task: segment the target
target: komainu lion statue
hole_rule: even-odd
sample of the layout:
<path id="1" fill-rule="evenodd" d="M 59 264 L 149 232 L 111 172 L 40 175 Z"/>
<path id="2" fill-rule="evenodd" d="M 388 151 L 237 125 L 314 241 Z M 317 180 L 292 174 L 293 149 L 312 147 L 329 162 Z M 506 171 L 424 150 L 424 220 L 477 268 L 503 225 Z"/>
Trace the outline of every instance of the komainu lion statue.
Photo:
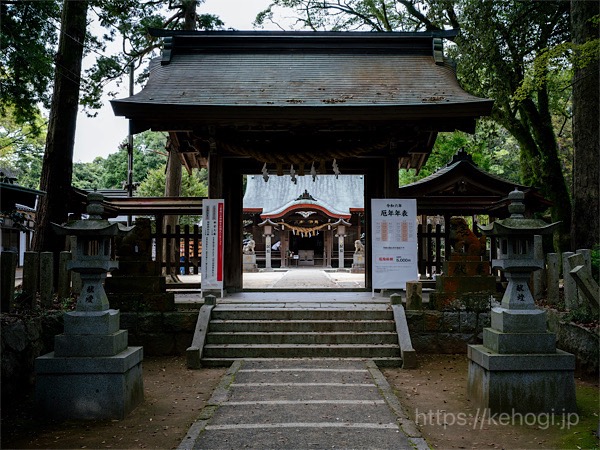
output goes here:
<path id="1" fill-rule="evenodd" d="M 364 246 L 360 239 L 356 239 L 354 243 L 355 247 L 355 253 L 359 254 L 363 254 L 365 250 Z"/>
<path id="2" fill-rule="evenodd" d="M 243 247 L 243 253 L 246 254 L 254 254 L 255 252 L 255 241 L 252 239 L 250 239 Z"/>
<path id="3" fill-rule="evenodd" d="M 454 217 L 450 219 L 450 231 L 449 235 L 450 239 L 450 243 L 455 253 L 459 254 L 477 256 L 482 256 L 485 254 L 486 244 L 486 240 L 485 236 L 478 237 L 472 232 L 464 218 L 460 217 Z"/>

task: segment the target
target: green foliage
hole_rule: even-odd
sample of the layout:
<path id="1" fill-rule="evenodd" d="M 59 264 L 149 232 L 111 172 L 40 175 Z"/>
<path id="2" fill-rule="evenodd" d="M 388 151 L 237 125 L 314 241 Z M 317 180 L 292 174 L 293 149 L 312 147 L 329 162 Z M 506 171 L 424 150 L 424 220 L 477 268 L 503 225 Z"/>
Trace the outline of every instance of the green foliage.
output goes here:
<path id="1" fill-rule="evenodd" d="M 49 107 L 51 97 L 49 88 L 53 79 L 55 47 L 58 41 L 57 25 L 60 21 L 60 4 L 59 0 L 35 1 L 24 0 L 13 2 L 0 2 L 0 9 L 0 82 L 0 90 L 2 97 L 0 104 L 0 118 L 10 114 L 17 124 L 27 123 L 31 131 L 38 133 L 38 104 Z"/>
<path id="2" fill-rule="evenodd" d="M 444 133 L 439 134 L 431 154 L 418 175 L 413 172 L 401 171 L 399 177 L 400 185 L 409 184 L 432 174 L 449 163 L 458 150 L 463 149 L 472 156 L 474 163 L 483 170 L 515 183 L 520 183 L 517 156 L 519 151 L 517 144 L 505 130 L 490 120 L 480 120 L 475 135 L 471 135 L 462 132 Z"/>
<path id="3" fill-rule="evenodd" d="M 107 42 L 122 38 L 124 51 L 111 55 L 99 55 L 94 66 L 86 70 L 87 84 L 82 93 L 81 103 L 88 108 L 98 108 L 101 104 L 101 97 L 105 92 L 106 81 L 115 80 L 121 83 L 123 76 L 128 75 L 131 64 L 136 68 L 144 67 L 143 71 L 138 71 L 137 82 L 142 82 L 148 76 L 145 68 L 147 60 L 155 56 L 163 40 L 150 36 L 148 28 L 185 29 L 195 29 L 210 30 L 222 28 L 225 24 L 217 16 L 210 14 L 195 14 L 196 10 L 205 0 L 184 0 L 177 2 L 162 0 L 95 0 L 96 8 L 92 8 L 97 15 L 100 25 L 106 30 L 100 39 L 89 36 L 89 41 L 94 43 L 97 48 L 105 48 Z M 186 22 L 186 16 L 194 10 L 195 20 L 193 25 Z"/>
<path id="4" fill-rule="evenodd" d="M 576 388 L 576 399 L 578 412 L 576 416 L 562 415 L 556 417 L 557 420 L 573 417 L 571 426 L 562 435 L 556 448 L 565 449 L 598 449 L 598 416 L 600 411 L 598 406 L 599 390 L 597 385 L 589 384 L 577 383 Z M 561 425 L 568 425 L 564 423 Z"/>
<path id="5" fill-rule="evenodd" d="M 197 170 L 193 169 L 192 174 L 184 173 L 182 176 L 181 197 L 206 197 L 208 192 L 207 183 L 207 173 L 206 169 Z M 140 185 L 137 191 L 137 195 L 147 197 L 164 197 L 166 178 L 165 167 L 150 170 L 147 177 Z"/>
<path id="6" fill-rule="evenodd" d="M 458 28 L 455 15 L 451 8 L 446 8 L 451 2 L 430 0 L 425 1 L 403 0 L 348 0 L 344 1 L 302 0 L 274 0 L 268 7 L 257 15 L 254 24 L 259 27 L 268 22 L 276 23 L 274 8 L 282 8 L 291 9 L 296 12 L 296 28 L 326 31 L 358 30 L 373 31 L 411 31 L 441 29 L 448 23 L 450 27 Z"/>
<path id="7" fill-rule="evenodd" d="M 581 306 L 569 311 L 564 315 L 562 319 L 567 322 L 572 322 L 580 324 L 586 324 L 595 323 L 598 319 L 597 315 L 591 311 L 589 307 L 585 306 Z"/>
<path id="8" fill-rule="evenodd" d="M 6 107 L 4 116 L 0 116 L 0 166 L 15 172 L 18 184 L 33 189 L 39 188 L 40 177 L 45 144 L 46 123 L 37 111 L 27 123 L 21 125 L 14 113 L 16 108 Z"/>
<path id="9" fill-rule="evenodd" d="M 73 173 L 73 186 L 80 188 L 93 189 L 123 189 L 127 181 L 128 159 L 127 145 L 123 144 L 116 153 L 108 154 L 106 159 L 98 157 L 91 163 L 75 163 Z M 151 170 L 165 165 L 167 157 L 165 152 L 166 140 L 166 134 L 147 131 L 134 136 L 133 144 L 133 160 L 134 164 L 133 171 L 133 179 L 135 185 L 144 181 Z"/>
<path id="10" fill-rule="evenodd" d="M 104 165 L 104 159 L 98 156 L 92 163 L 74 163 L 73 172 L 72 185 L 77 188 L 84 189 L 93 189 L 104 188 L 104 186 L 98 184 L 103 177 Z"/>
<path id="11" fill-rule="evenodd" d="M 208 192 L 207 181 L 207 173 L 206 169 L 198 170 L 194 168 L 191 174 L 187 173 L 182 173 L 181 197 L 206 197 Z M 166 178 L 165 167 L 153 169 L 149 172 L 147 178 L 140 185 L 137 191 L 137 196 L 152 197 L 164 197 Z M 179 216 L 179 225 L 193 225 L 199 223 L 201 216 Z"/>

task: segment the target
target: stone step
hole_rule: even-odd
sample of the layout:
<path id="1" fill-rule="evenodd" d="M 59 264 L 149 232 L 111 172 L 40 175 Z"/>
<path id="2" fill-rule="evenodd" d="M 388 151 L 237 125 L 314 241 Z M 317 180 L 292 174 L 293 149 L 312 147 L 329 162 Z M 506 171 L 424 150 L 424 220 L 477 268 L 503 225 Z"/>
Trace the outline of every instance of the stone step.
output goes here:
<path id="1" fill-rule="evenodd" d="M 235 362 L 243 359 L 244 360 L 249 362 L 256 361 L 264 361 L 274 359 L 280 359 L 278 358 L 248 358 L 244 357 L 242 358 L 203 358 L 202 363 L 203 367 L 229 367 Z M 375 357 L 371 359 L 380 367 L 402 367 L 402 359 L 399 357 Z M 341 358 L 319 358 L 319 361 L 339 361 Z M 361 360 L 365 358 L 344 358 L 344 360 Z"/>
<path id="2" fill-rule="evenodd" d="M 269 332 L 214 332 L 210 331 L 207 335 L 207 344 L 398 344 L 398 336 L 395 331 L 389 332 L 357 332 L 353 331 L 339 332 Z"/>
<path id="3" fill-rule="evenodd" d="M 385 309 L 376 309 L 358 308 L 354 309 L 330 308 L 317 308 L 313 309 L 301 308 L 240 308 L 236 307 L 230 308 L 217 307 L 213 311 L 211 316 L 212 320 L 309 320 L 313 321 L 318 320 L 389 320 L 393 317 L 391 310 Z"/>
<path id="4" fill-rule="evenodd" d="M 211 320 L 209 331 L 212 332 L 259 332 L 263 331 L 278 332 L 309 332 L 320 331 L 339 332 L 354 331 L 358 330 L 362 332 L 374 332 L 395 331 L 395 322 L 391 320 Z"/>
<path id="5" fill-rule="evenodd" d="M 212 358 L 305 358 L 333 357 L 342 358 L 400 358 L 399 344 L 275 344 L 227 344 L 223 345 L 211 344 L 205 344 L 203 351 L 203 359 Z"/>

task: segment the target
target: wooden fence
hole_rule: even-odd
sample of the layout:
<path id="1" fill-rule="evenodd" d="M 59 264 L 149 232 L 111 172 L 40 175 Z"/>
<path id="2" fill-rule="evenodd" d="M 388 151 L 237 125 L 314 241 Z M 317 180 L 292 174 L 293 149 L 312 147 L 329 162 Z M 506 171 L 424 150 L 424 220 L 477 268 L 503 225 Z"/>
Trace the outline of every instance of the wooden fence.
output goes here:
<path id="1" fill-rule="evenodd" d="M 442 270 L 443 259 L 445 255 L 446 248 L 446 236 L 440 224 L 435 225 L 435 230 L 432 224 L 427 224 L 424 232 L 423 225 L 419 223 L 417 231 L 417 237 L 418 241 L 417 250 L 418 267 L 419 275 L 423 278 L 431 277 L 435 274 L 440 274 Z"/>
<path id="2" fill-rule="evenodd" d="M 177 225 L 173 231 L 171 225 L 167 225 L 165 233 L 157 232 L 152 234 L 156 247 L 156 260 L 162 260 L 162 267 L 166 268 L 167 273 L 200 274 L 200 265 L 202 253 L 202 235 L 198 224 L 191 227 L 188 225 L 183 226 Z M 162 256 L 164 251 L 164 259 Z"/>
<path id="3" fill-rule="evenodd" d="M 157 249 L 156 260 L 162 260 L 162 266 L 170 273 L 199 274 L 202 251 L 202 234 L 197 224 L 192 227 L 188 225 L 182 226 L 177 225 L 173 231 L 169 225 L 164 233 L 157 232 L 152 235 Z M 423 277 L 430 277 L 434 274 L 441 274 L 446 248 L 446 237 L 440 224 L 433 226 L 429 223 L 424 230 L 422 225 L 418 225 L 418 264 L 419 274 Z M 345 259 L 347 265 L 352 263 L 352 252 L 346 252 Z M 257 260 L 264 262 L 264 252 L 257 252 Z M 335 251 L 331 258 L 337 267 L 338 255 Z M 277 255 L 273 255 L 273 262 L 281 260 Z M 161 258 L 164 250 L 164 255 L 170 255 L 170 257 Z"/>

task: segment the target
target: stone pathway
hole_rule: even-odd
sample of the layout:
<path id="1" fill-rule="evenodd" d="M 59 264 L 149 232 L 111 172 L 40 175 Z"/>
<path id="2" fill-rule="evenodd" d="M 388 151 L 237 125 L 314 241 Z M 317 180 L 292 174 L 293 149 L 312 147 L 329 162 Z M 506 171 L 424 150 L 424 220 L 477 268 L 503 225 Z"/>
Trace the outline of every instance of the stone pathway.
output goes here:
<path id="1" fill-rule="evenodd" d="M 293 270 L 289 270 L 278 280 L 273 285 L 274 288 L 303 289 L 316 287 L 321 288 L 336 288 L 339 286 L 322 270 L 312 270 L 297 269 Z"/>
<path id="2" fill-rule="evenodd" d="M 179 449 L 235 449 L 250 448 L 259 449 L 274 448 L 313 449 L 335 448 L 424 449 L 429 448 L 415 425 L 408 417 L 375 363 L 369 360 L 310 359 L 258 359 L 240 361 L 233 364 L 214 393 L 207 406 L 180 445 Z"/>

